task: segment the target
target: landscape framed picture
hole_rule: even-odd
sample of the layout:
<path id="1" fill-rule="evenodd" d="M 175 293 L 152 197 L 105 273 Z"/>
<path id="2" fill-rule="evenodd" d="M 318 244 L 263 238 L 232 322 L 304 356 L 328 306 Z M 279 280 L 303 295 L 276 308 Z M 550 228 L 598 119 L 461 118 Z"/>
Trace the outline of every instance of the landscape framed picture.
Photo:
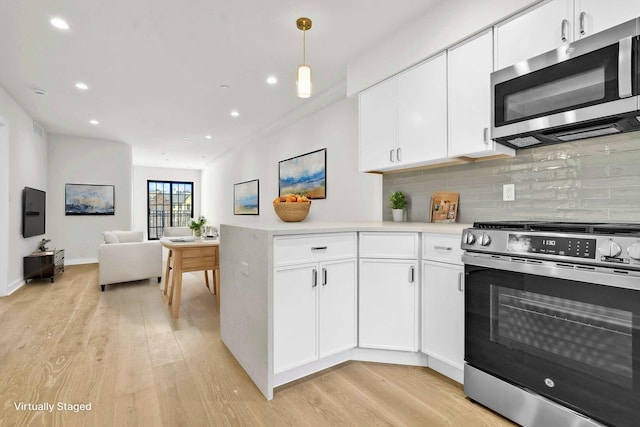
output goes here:
<path id="1" fill-rule="evenodd" d="M 65 215 L 114 215 L 115 211 L 114 207 L 115 189 L 114 185 L 73 184 L 65 184 Z"/>
<path id="2" fill-rule="evenodd" d="M 298 194 L 303 195 L 310 199 L 326 199 L 326 148 L 325 148 L 285 160 L 279 162 L 279 196 L 290 194 Z"/>
<path id="3" fill-rule="evenodd" d="M 259 215 L 259 179 L 254 179 L 256 180 L 247 181 L 235 184 L 234 185 L 234 215 Z"/>

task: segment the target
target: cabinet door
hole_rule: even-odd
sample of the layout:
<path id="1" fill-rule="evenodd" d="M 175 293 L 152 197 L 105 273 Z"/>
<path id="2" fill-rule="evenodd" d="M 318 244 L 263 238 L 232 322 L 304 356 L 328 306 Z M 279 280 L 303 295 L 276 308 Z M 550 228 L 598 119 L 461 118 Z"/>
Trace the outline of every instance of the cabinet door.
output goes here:
<path id="1" fill-rule="evenodd" d="M 417 281 L 416 263 L 412 261 L 360 259 L 359 268 L 359 347 L 409 351 L 416 351 L 417 311 Z"/>
<path id="2" fill-rule="evenodd" d="M 278 373 L 294 367 L 299 366 L 317 359 L 317 322 L 316 318 L 317 302 L 317 283 L 314 279 L 318 273 L 318 267 L 314 265 L 306 265 L 293 267 L 277 269 L 274 274 L 273 295 L 273 325 L 274 341 L 273 345 L 274 357 L 274 373 Z"/>
<path id="3" fill-rule="evenodd" d="M 573 0 L 552 0 L 533 7 L 511 20 L 499 24 L 495 27 L 496 45 L 496 70 L 501 69 L 545 52 L 559 47 L 566 43 L 571 42 L 573 37 Z M 562 21 L 566 21 L 564 27 Z"/>
<path id="4" fill-rule="evenodd" d="M 460 370 L 463 370 L 464 354 L 464 292 L 463 279 L 464 271 L 462 266 L 440 263 L 423 262 L 422 289 L 423 308 L 422 315 L 422 352 Z"/>
<path id="5" fill-rule="evenodd" d="M 357 265 L 355 259 L 347 260 L 321 264 L 319 278 L 319 354 L 321 358 L 356 346 L 356 332 L 357 328 L 356 317 L 356 303 Z"/>
<path id="6" fill-rule="evenodd" d="M 401 164 L 406 166 L 447 158 L 447 122 L 446 53 L 444 52 L 399 75 L 398 80 L 398 123 L 399 145 L 396 156 Z"/>
<path id="7" fill-rule="evenodd" d="M 617 0 L 614 2 L 609 2 L 601 0 L 576 0 L 575 5 L 575 38 L 581 38 L 586 37 L 634 18 L 640 16 L 640 1 L 636 0 Z"/>
<path id="8" fill-rule="evenodd" d="M 486 151 L 490 151 L 493 146 L 489 133 L 490 123 L 491 94 L 490 75 L 493 70 L 493 44 L 492 31 L 488 30 L 476 38 L 450 49 L 448 54 L 449 124 L 449 156 L 459 156 Z"/>
<path id="9" fill-rule="evenodd" d="M 359 96 L 359 159 L 360 171 L 373 171 L 388 168 L 395 164 L 395 150 L 397 146 L 397 78 L 392 78 L 362 92 Z"/>

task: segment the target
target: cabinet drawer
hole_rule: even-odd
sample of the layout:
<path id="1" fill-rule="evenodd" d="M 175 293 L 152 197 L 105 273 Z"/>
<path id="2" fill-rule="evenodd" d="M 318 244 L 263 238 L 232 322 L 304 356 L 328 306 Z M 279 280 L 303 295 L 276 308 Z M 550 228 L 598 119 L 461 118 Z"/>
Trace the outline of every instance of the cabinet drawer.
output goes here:
<path id="1" fill-rule="evenodd" d="M 298 235 L 274 238 L 274 265 L 290 264 L 304 262 L 312 262 L 335 259 L 356 257 L 357 253 L 356 240 L 356 233 L 331 233 L 324 234 Z"/>
<path id="2" fill-rule="evenodd" d="M 414 259 L 418 257 L 419 241 L 419 237 L 418 233 L 395 232 L 360 232 L 359 254 L 361 258 L 381 258 L 404 259 Z"/>
<path id="3" fill-rule="evenodd" d="M 461 257 L 462 255 L 461 244 L 461 236 L 455 235 L 451 235 L 431 234 L 423 233 L 423 246 L 422 255 L 423 259 L 462 265 Z"/>

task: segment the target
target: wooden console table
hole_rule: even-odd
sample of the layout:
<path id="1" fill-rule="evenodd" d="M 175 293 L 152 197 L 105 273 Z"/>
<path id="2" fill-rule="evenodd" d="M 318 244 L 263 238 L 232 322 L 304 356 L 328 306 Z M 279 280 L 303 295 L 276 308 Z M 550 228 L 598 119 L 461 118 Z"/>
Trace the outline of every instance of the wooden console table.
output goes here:
<path id="1" fill-rule="evenodd" d="M 169 254 L 165 272 L 165 279 L 164 294 L 167 295 L 167 287 L 169 284 L 169 275 L 170 267 L 174 268 L 170 286 L 169 293 L 169 302 L 172 306 L 173 317 L 178 319 L 180 311 L 182 282 L 182 272 L 204 271 L 213 270 L 214 274 L 214 294 L 219 284 L 219 242 L 216 240 L 208 240 L 188 242 L 172 242 L 167 237 L 160 240 L 161 244 L 169 250 Z"/>
<path id="2" fill-rule="evenodd" d="M 58 274 L 64 271 L 64 249 L 55 249 L 48 251 L 36 251 L 23 258 L 23 271 L 25 283 L 28 283 L 28 280 L 35 279 L 50 278 L 51 283 L 54 283 L 54 277 Z"/>

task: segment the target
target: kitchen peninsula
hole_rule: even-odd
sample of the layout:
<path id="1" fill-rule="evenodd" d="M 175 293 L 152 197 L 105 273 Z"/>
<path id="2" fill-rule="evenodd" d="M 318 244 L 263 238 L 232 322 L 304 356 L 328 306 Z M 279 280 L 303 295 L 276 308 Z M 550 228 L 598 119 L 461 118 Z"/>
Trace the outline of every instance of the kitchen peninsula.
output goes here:
<path id="1" fill-rule="evenodd" d="M 460 236 L 467 224 L 370 222 L 362 223 L 310 223 L 259 223 L 247 225 L 221 225 L 221 238 L 225 247 L 220 253 L 221 287 L 220 326 L 222 340 L 267 399 L 272 399 L 275 387 L 349 360 L 359 360 L 431 367 L 462 383 L 463 295 Z M 438 322 L 432 322 L 424 308 L 433 306 L 429 290 L 435 278 L 453 292 L 443 304 L 455 307 Z M 442 334 L 431 334 L 434 327 L 445 328 Z M 446 343 L 426 337 L 444 336 Z"/>

